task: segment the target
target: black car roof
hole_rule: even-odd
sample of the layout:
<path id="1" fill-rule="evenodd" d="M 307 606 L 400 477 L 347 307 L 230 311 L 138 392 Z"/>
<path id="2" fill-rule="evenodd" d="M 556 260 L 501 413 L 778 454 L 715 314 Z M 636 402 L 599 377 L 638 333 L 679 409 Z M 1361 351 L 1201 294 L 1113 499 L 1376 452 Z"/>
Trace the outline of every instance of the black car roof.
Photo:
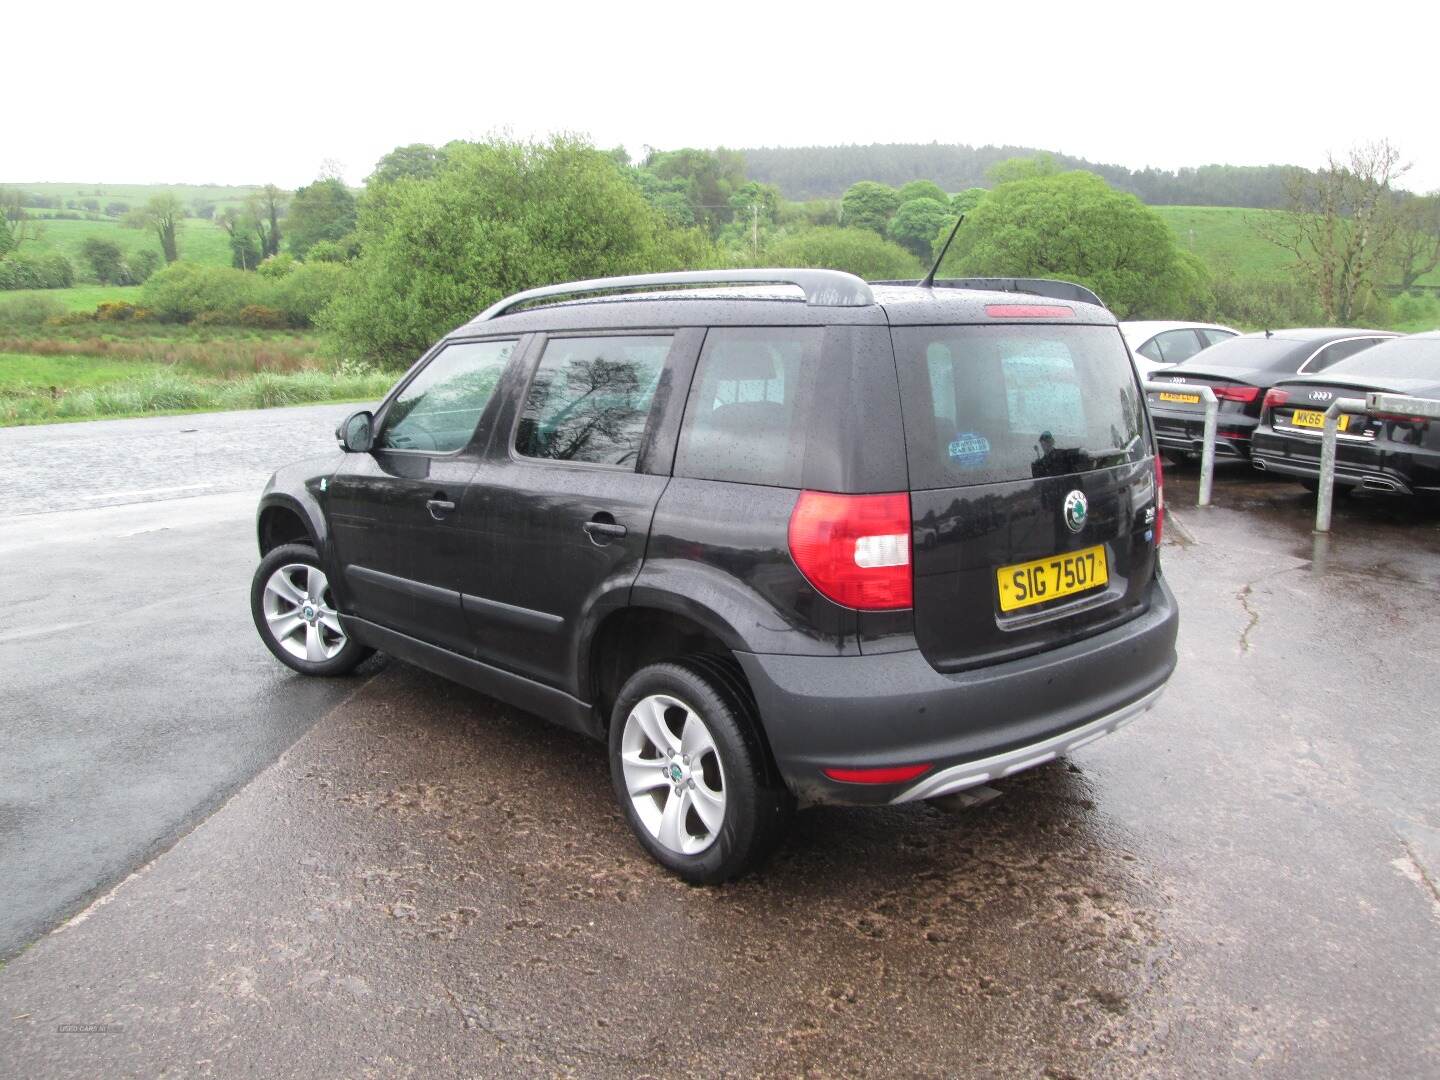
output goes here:
<path id="1" fill-rule="evenodd" d="M 723 286 L 687 285 L 662 292 L 624 292 L 564 298 L 509 312 L 503 302 L 452 332 L 450 336 L 509 335 L 525 332 L 679 327 L 702 325 L 913 325 L 1012 321 L 986 312 L 994 306 L 1069 309 L 1055 313 L 1068 324 L 1117 325 L 1115 315 L 1100 305 L 1024 292 L 955 287 L 938 282 L 934 287 L 904 284 L 876 284 L 872 287 L 854 278 L 850 279 L 866 289 L 859 302 L 829 304 L 812 302 L 800 287 L 783 285 Z M 1045 321 L 1034 316 L 1013 321 Z"/>

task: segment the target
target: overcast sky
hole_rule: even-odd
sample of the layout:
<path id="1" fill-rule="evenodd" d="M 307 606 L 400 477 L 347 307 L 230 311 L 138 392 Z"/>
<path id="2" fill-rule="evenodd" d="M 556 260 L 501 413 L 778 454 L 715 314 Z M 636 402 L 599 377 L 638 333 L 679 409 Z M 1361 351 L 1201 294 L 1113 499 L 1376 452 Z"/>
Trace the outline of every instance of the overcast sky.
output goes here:
<path id="1" fill-rule="evenodd" d="M 1031 3 L 698 5 L 618 3 L 357 3 L 253 0 L 231 5 L 136 1 L 118 6 L 69 0 L 59 9 L 31 2 L 10 5 L 0 75 L 10 106 L 0 136 L 0 182 L 63 181 L 303 184 L 334 159 L 350 183 L 362 182 L 379 156 L 398 144 L 563 131 L 586 133 L 601 147 L 753 146 L 888 142 L 999 143 L 1030 145 L 1131 167 L 1287 163 L 1315 166 L 1361 139 L 1388 136 L 1414 165 L 1403 184 L 1419 191 L 1440 188 L 1440 98 L 1435 85 L 1440 3 L 1302 5 L 1271 13 L 1265 4 Z"/>

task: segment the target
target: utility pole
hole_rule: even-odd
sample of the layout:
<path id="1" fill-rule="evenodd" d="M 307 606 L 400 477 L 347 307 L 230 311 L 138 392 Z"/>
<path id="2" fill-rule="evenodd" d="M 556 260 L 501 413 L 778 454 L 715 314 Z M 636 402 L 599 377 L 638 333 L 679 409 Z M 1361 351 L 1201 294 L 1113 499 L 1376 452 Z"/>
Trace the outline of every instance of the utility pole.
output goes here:
<path id="1" fill-rule="evenodd" d="M 759 205 L 753 202 L 750 206 L 752 213 L 752 258 L 758 261 L 758 219 Z"/>

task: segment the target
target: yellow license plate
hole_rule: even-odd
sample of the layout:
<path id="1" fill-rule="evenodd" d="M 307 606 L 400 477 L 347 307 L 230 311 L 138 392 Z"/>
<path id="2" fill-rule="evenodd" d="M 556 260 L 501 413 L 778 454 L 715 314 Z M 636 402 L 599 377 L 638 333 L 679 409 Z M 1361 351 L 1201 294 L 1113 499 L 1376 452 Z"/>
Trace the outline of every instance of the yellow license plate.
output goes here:
<path id="1" fill-rule="evenodd" d="M 1198 404 L 1202 401 L 1198 394 L 1186 394 L 1163 391 L 1158 394 L 1159 400 L 1163 402 L 1181 403 L 1188 404 Z"/>
<path id="2" fill-rule="evenodd" d="M 1324 412 L 1309 410 L 1295 410 L 1291 417 L 1290 424 L 1294 426 L 1316 429 L 1323 429 L 1324 423 Z M 1338 417 L 1337 431 L 1346 431 L 1351 416 L 1347 414 Z"/>
<path id="3" fill-rule="evenodd" d="M 1001 612 L 1009 612 L 1108 584 L 1108 570 L 1104 545 L 1034 561 L 1002 567 L 996 571 Z"/>

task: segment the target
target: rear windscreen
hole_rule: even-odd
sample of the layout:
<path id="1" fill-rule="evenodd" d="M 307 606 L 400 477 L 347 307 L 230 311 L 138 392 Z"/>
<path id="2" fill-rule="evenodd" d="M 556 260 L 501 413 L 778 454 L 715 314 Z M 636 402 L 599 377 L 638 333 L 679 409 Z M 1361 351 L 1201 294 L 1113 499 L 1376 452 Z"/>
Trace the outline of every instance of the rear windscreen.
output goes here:
<path id="1" fill-rule="evenodd" d="M 892 333 L 900 379 L 911 488 L 920 490 L 1064 475 L 1140 460 L 1148 451 L 1142 401 L 1133 368 L 1116 326 L 992 325 L 894 327 Z"/>

